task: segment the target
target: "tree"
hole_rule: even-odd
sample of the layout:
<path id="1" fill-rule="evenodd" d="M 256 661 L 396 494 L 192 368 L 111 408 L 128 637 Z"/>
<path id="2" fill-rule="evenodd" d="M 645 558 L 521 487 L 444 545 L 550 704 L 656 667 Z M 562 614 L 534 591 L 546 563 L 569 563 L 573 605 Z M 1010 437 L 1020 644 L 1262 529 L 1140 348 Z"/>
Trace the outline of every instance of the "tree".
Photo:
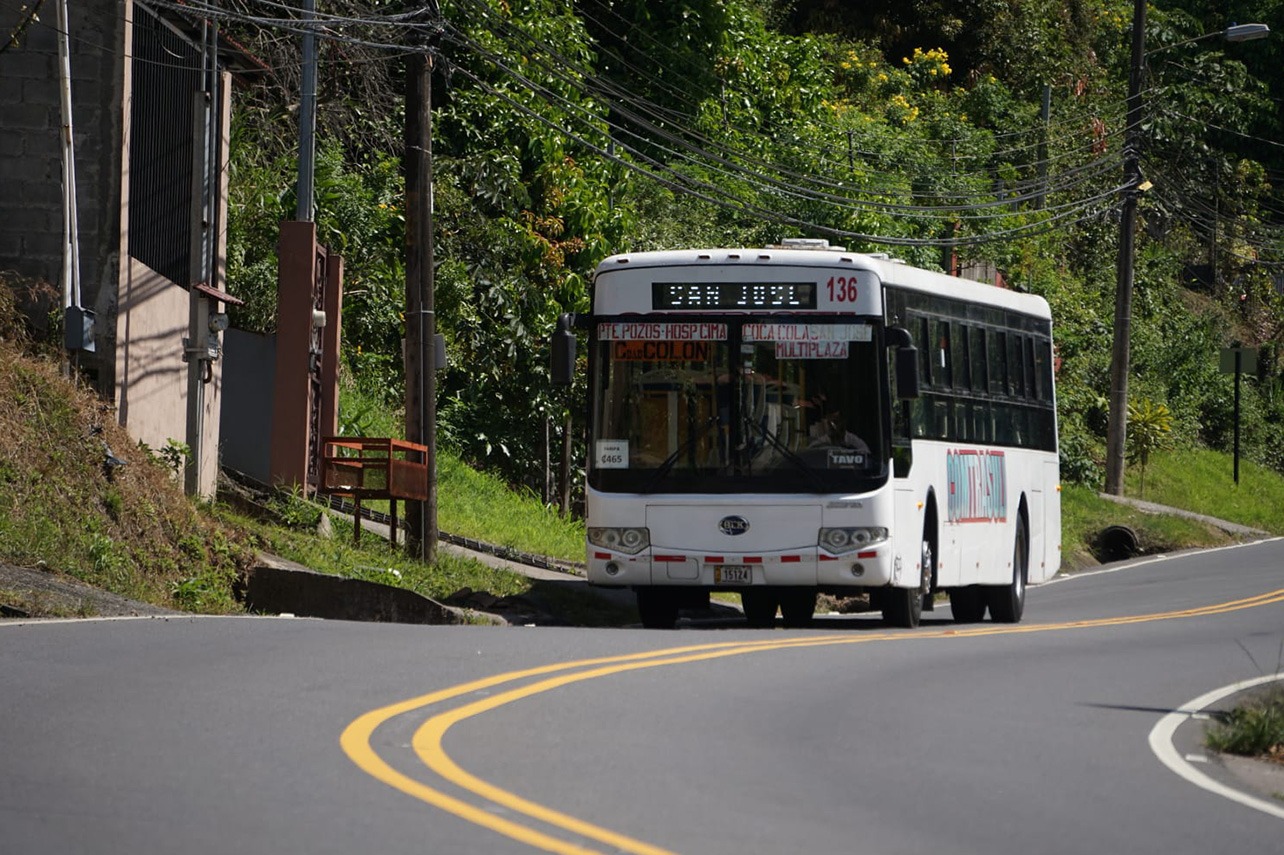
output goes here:
<path id="1" fill-rule="evenodd" d="M 1127 430 L 1128 460 L 1140 464 L 1140 493 L 1144 497 L 1144 485 L 1145 469 L 1152 453 L 1170 447 L 1172 414 L 1166 405 L 1154 402 L 1147 398 L 1129 403 Z"/>

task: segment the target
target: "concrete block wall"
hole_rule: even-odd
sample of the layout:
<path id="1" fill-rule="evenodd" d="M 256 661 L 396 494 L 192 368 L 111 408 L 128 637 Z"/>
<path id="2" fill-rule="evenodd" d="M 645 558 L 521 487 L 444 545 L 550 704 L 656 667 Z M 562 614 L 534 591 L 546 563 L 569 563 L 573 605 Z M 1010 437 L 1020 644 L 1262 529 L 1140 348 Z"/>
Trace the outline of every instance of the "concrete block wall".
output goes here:
<path id="1" fill-rule="evenodd" d="M 51 3 L 39 9 L 39 19 L 28 26 L 16 45 L 0 53 L 0 214 L 0 269 L 48 282 L 60 296 L 63 247 L 62 124 L 56 15 Z M 69 4 L 69 17 L 73 139 L 75 148 L 82 303 L 102 314 L 111 312 L 117 288 L 120 245 L 121 108 L 120 97 L 128 3 L 117 0 L 86 0 Z M 39 324 L 45 319 L 39 311 L 33 319 Z M 57 296 L 48 308 L 58 310 Z"/>

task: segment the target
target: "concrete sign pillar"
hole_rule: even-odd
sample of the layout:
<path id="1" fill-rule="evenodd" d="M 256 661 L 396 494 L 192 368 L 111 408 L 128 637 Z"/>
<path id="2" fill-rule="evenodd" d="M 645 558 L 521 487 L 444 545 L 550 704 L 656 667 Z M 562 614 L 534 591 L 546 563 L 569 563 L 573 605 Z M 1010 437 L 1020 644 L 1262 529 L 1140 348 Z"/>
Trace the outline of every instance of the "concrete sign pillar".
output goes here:
<path id="1" fill-rule="evenodd" d="M 323 437 L 337 434 L 338 400 L 338 356 L 342 294 L 342 257 L 330 254 L 316 242 L 316 223 L 306 221 L 283 221 L 278 246 L 278 301 L 276 353 L 270 460 L 271 478 L 273 486 L 298 487 L 314 492 L 318 483 Z"/>

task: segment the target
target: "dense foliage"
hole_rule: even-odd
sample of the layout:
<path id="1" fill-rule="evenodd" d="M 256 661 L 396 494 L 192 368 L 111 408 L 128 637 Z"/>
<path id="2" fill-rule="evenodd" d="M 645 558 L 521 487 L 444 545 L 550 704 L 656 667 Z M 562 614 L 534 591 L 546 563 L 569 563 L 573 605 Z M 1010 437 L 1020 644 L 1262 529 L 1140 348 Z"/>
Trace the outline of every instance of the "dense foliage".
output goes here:
<path id="1" fill-rule="evenodd" d="M 451 363 L 439 378 L 440 438 L 469 461 L 539 491 L 569 413 L 578 436 L 583 390 L 555 391 L 548 382 L 546 341 L 559 313 L 585 308 L 591 268 L 609 252 L 695 245 L 764 245 L 792 235 L 828 237 L 859 251 L 888 251 L 917 265 L 1001 271 L 1008 286 L 1047 296 L 1057 322 L 1063 470 L 1068 480 L 1099 483 L 1105 431 L 1132 4 L 1121 0 L 850 3 L 816 0 L 442 0 L 439 10 L 373 0 L 322 1 L 317 219 L 323 241 L 345 256 L 344 366 L 348 381 L 395 407 L 405 389 L 400 352 L 405 302 L 400 133 L 405 49 L 425 46 L 433 53 L 436 309 Z M 1218 351 L 1233 342 L 1260 348 L 1259 370 L 1245 381 L 1241 415 L 1246 454 L 1284 470 L 1284 409 L 1277 356 L 1282 327 L 1278 185 L 1284 170 L 1278 104 L 1284 93 L 1282 51 L 1270 40 L 1230 45 L 1209 37 L 1236 21 L 1263 21 L 1279 32 L 1282 0 L 1165 0 L 1150 6 L 1144 119 L 1138 133 L 1149 192 L 1142 196 L 1134 305 L 1132 396 L 1169 409 L 1174 442 L 1227 447 L 1234 429 L 1232 380 L 1218 370 Z M 237 323 L 261 330 L 274 323 L 276 224 L 294 216 L 298 31 L 256 0 L 232 0 L 225 25 L 273 71 L 249 86 L 235 115 L 229 288 L 248 302 Z"/>

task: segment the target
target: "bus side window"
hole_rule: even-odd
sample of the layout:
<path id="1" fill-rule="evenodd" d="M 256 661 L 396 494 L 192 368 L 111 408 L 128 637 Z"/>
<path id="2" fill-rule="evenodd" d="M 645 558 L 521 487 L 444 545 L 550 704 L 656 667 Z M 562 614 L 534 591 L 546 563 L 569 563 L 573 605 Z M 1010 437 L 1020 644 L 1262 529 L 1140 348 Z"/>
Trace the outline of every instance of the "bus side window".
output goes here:
<path id="1" fill-rule="evenodd" d="M 929 435 L 927 419 L 930 413 L 930 405 L 926 396 L 920 395 L 920 397 L 908 402 L 910 406 L 910 434 L 912 438 L 923 438 Z"/>
<path id="2" fill-rule="evenodd" d="M 952 435 L 950 429 L 950 406 L 948 401 L 938 396 L 932 396 L 931 401 L 931 437 L 938 439 L 949 439 Z"/>
<path id="3" fill-rule="evenodd" d="M 1008 364 L 1009 394 L 1018 398 L 1025 397 L 1024 374 L 1022 365 L 1023 341 L 1022 337 L 1018 335 L 1010 335 L 1008 341 L 1007 360 Z"/>
<path id="4" fill-rule="evenodd" d="M 1040 341 L 1036 347 L 1034 356 L 1035 384 L 1038 400 L 1046 401 L 1051 399 L 1051 361 L 1049 357 L 1050 343 L 1045 341 Z"/>
<path id="5" fill-rule="evenodd" d="M 933 364 L 932 368 L 934 385 L 948 389 L 952 384 L 952 362 L 950 342 L 950 327 L 947 321 L 940 320 L 935 321 L 936 333 Z"/>
<path id="6" fill-rule="evenodd" d="M 957 323 L 953 325 L 953 341 L 956 346 L 958 357 L 954 362 L 955 370 L 954 374 L 955 388 L 967 389 L 971 387 L 970 363 L 969 357 L 968 336 L 969 331 L 966 326 Z"/>
<path id="7" fill-rule="evenodd" d="M 1028 447 L 1030 443 L 1029 417 L 1030 413 L 1029 408 L 1023 404 L 1018 404 L 1013 406 L 1011 411 L 1013 435 L 1011 439 L 1011 444 L 1021 447 Z"/>
<path id="8" fill-rule="evenodd" d="M 969 332 L 970 356 L 970 372 L 973 390 L 984 393 L 988 387 L 987 371 L 988 367 L 986 349 L 986 330 L 982 328 L 971 328 Z"/>
<path id="9" fill-rule="evenodd" d="M 988 441 L 987 406 L 982 403 L 973 403 L 968 405 L 970 420 L 971 439 L 976 442 L 984 442 Z"/>
<path id="10" fill-rule="evenodd" d="M 1011 402 L 1005 401 L 992 405 L 992 419 L 994 435 L 994 441 L 999 444 L 1012 445 L 1015 433 L 1014 413 L 1015 409 Z"/>
<path id="11" fill-rule="evenodd" d="M 1025 392 L 1025 397 L 1029 399 L 1037 399 L 1037 394 L 1035 376 L 1034 340 L 1028 337 L 1024 339 L 1024 352 L 1022 361 L 1025 378 L 1024 382 Z"/>
<path id="12" fill-rule="evenodd" d="M 932 370 L 933 351 L 929 329 L 929 319 L 921 316 L 917 321 L 915 333 L 918 340 L 920 359 L 920 381 L 923 387 L 930 387 L 932 383 Z"/>
<path id="13" fill-rule="evenodd" d="M 1007 352 L 1007 334 L 1003 332 L 992 332 L 988 350 L 989 372 L 989 389 L 992 394 L 1003 395 L 1008 394 L 1008 384 L 1006 356 Z"/>
<path id="14" fill-rule="evenodd" d="M 970 422 L 967 402 L 956 398 L 953 404 L 954 428 L 952 438 L 961 441 L 969 441 L 973 439 Z"/>

